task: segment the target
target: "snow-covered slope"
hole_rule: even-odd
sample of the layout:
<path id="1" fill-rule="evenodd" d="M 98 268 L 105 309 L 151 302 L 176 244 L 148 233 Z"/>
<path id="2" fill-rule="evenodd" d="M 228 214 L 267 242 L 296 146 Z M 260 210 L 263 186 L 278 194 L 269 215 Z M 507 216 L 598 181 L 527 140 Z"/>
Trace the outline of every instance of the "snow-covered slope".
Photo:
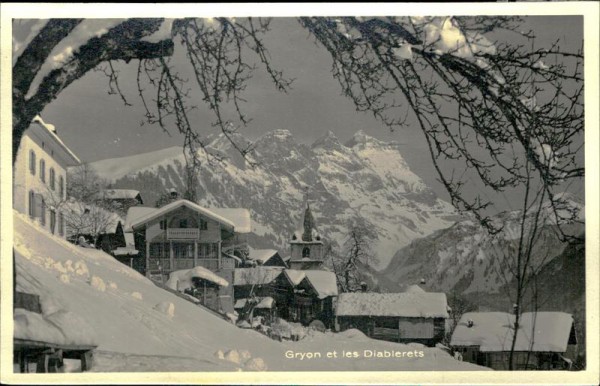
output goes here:
<path id="1" fill-rule="evenodd" d="M 311 146 L 301 144 L 286 130 L 276 130 L 264 135 L 256 141 L 254 160 L 260 164 L 257 168 L 250 168 L 223 136 L 216 136 L 208 147 L 229 158 L 222 163 L 212 164 L 205 162 L 200 172 L 198 195 L 201 205 L 220 207 L 245 207 L 252 210 L 255 237 L 249 241 L 257 248 L 278 248 L 285 256 L 289 238 L 301 223 L 305 188 L 309 187 L 311 204 L 318 228 L 324 237 L 341 245 L 347 234 L 347 222 L 360 215 L 379 237 L 374 248 L 378 255 L 379 263 L 376 268 L 384 268 L 396 251 L 414 239 L 428 235 L 434 231 L 450 226 L 457 218 L 451 205 L 437 197 L 408 166 L 402 156 L 398 144 L 382 142 L 360 131 L 345 145 L 340 143 L 332 132 L 328 132 Z M 91 163 L 101 176 L 115 182 L 115 187 L 140 190 L 147 204 L 152 205 L 165 189 L 174 188 L 183 193 L 184 159 L 180 148 L 170 148 L 155 152 Z M 236 143 L 248 142 L 242 136 L 236 136 Z"/>
<path id="2" fill-rule="evenodd" d="M 456 361 L 439 349 L 371 340 L 352 330 L 341 334 L 315 332 L 299 342 L 277 342 L 251 330 L 240 329 L 185 300 L 154 285 L 138 273 L 98 250 L 79 247 L 51 235 L 24 216 L 14 212 L 14 244 L 17 273 L 17 290 L 40 295 L 43 315 L 49 318 L 58 312 L 71 312 L 90 326 L 98 346 L 94 371 L 190 371 L 275 370 L 475 370 L 480 367 Z M 285 353 L 290 351 L 309 352 L 343 351 L 383 350 L 407 352 L 422 351 L 424 356 L 371 360 L 348 358 L 309 360 L 288 360 Z M 74 334 L 67 330 L 64 334 Z"/>

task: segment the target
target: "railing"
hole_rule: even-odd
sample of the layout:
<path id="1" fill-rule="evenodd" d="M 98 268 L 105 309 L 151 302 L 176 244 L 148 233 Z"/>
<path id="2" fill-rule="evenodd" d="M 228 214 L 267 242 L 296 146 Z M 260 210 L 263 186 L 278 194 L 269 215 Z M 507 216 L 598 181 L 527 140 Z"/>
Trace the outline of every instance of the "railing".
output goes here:
<path id="1" fill-rule="evenodd" d="M 149 262 L 149 268 L 151 271 L 160 269 L 164 272 L 165 271 L 169 272 L 171 269 L 170 259 L 168 258 L 154 258 L 150 257 Z"/>
<path id="2" fill-rule="evenodd" d="M 194 266 L 201 266 L 209 270 L 214 271 L 219 270 L 219 263 L 218 259 L 212 259 L 198 258 L 196 264 L 194 264 L 194 258 L 173 258 L 174 266 L 171 268 L 170 259 L 168 258 L 154 258 L 150 257 L 150 270 L 157 270 L 159 266 L 164 273 L 171 272 L 171 271 L 194 268 Z M 223 258 L 221 261 L 221 269 L 235 269 L 235 260 L 230 258 Z"/>
<path id="3" fill-rule="evenodd" d="M 189 269 L 194 268 L 194 259 L 185 258 L 175 258 L 174 261 L 174 270 Z"/>
<path id="4" fill-rule="evenodd" d="M 172 239 L 183 240 L 195 240 L 199 239 L 199 229 L 195 228 L 167 228 L 167 239 L 172 240 Z"/>

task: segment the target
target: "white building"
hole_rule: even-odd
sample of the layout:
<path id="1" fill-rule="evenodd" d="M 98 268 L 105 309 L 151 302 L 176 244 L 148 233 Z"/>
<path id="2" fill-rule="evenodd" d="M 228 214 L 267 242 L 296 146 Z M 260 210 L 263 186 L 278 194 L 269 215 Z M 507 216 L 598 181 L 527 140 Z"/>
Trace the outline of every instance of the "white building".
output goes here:
<path id="1" fill-rule="evenodd" d="M 37 220 L 45 229 L 54 234 L 65 237 L 65 222 L 62 213 L 55 206 L 66 199 L 67 168 L 81 163 L 78 158 L 59 138 L 53 125 L 45 123 L 40 116 L 36 116 L 22 138 L 13 169 L 13 205 L 16 210 Z"/>

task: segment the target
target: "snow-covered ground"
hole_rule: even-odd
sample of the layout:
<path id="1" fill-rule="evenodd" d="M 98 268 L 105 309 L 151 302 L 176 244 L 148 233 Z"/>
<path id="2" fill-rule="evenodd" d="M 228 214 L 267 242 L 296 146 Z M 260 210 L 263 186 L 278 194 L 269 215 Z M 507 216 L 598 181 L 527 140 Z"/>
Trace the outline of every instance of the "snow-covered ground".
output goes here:
<path id="1" fill-rule="evenodd" d="M 185 300 L 152 284 L 149 280 L 99 250 L 79 247 L 51 235 L 30 221 L 28 217 L 14 212 L 14 243 L 17 271 L 17 290 L 40 295 L 44 317 L 49 318 L 53 313 L 69 311 L 82 319 L 90 326 L 98 346 L 95 356 L 94 372 L 185 371 L 288 370 L 475 370 L 484 368 L 455 360 L 440 349 L 372 340 L 355 330 L 338 333 L 326 333 L 312 332 L 298 342 L 278 342 L 251 330 L 240 329 Z M 377 352 L 384 356 L 377 358 Z"/>

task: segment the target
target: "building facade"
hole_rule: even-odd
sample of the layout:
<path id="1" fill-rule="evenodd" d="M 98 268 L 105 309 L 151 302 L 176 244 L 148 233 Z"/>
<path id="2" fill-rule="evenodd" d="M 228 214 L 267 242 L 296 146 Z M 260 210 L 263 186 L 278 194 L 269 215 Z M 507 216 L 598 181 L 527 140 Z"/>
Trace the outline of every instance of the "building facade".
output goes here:
<path id="1" fill-rule="evenodd" d="M 67 194 L 67 168 L 78 165 L 82 162 L 59 138 L 53 125 L 47 124 L 40 117 L 36 116 L 22 138 L 13 169 L 13 207 L 18 211 L 28 215 L 35 220 L 46 230 L 60 237 L 66 237 L 65 220 L 63 214 L 60 210 L 60 204 L 66 200 Z"/>
<path id="2" fill-rule="evenodd" d="M 513 361 L 513 368 L 517 370 L 568 370 L 577 356 L 577 336 L 573 319 L 570 314 L 559 312 L 538 311 L 540 312 L 526 312 L 520 315 L 519 330 L 514 344 Z M 462 316 L 453 333 L 450 344 L 451 348 L 460 355 L 463 361 L 489 367 L 495 370 L 510 370 L 510 353 L 513 346 L 515 315 L 510 313 L 500 312 L 469 312 Z"/>
<path id="3" fill-rule="evenodd" d="M 223 252 L 233 253 L 236 248 L 241 248 L 245 242 L 245 229 L 236 229 L 236 222 L 217 214 L 214 210 L 205 208 L 187 200 L 181 199 L 159 208 L 131 207 L 126 224 L 125 232 L 133 232 L 135 241 L 135 249 L 139 251 L 145 262 L 145 274 L 148 276 L 157 271 L 166 276 L 174 271 L 202 266 L 212 271 L 223 270 L 231 270 L 235 268 L 236 260 L 233 255 L 228 255 Z M 238 212 L 244 212 L 241 217 L 249 219 L 249 211 L 238 208 Z"/>
<path id="4" fill-rule="evenodd" d="M 413 342 L 433 346 L 443 340 L 445 332 L 445 321 L 449 316 L 446 295 L 442 293 L 413 292 L 408 293 L 344 293 L 339 295 L 336 311 L 336 318 L 340 331 L 355 328 L 360 330 L 368 336 L 377 339 L 392 341 L 403 343 Z"/>

